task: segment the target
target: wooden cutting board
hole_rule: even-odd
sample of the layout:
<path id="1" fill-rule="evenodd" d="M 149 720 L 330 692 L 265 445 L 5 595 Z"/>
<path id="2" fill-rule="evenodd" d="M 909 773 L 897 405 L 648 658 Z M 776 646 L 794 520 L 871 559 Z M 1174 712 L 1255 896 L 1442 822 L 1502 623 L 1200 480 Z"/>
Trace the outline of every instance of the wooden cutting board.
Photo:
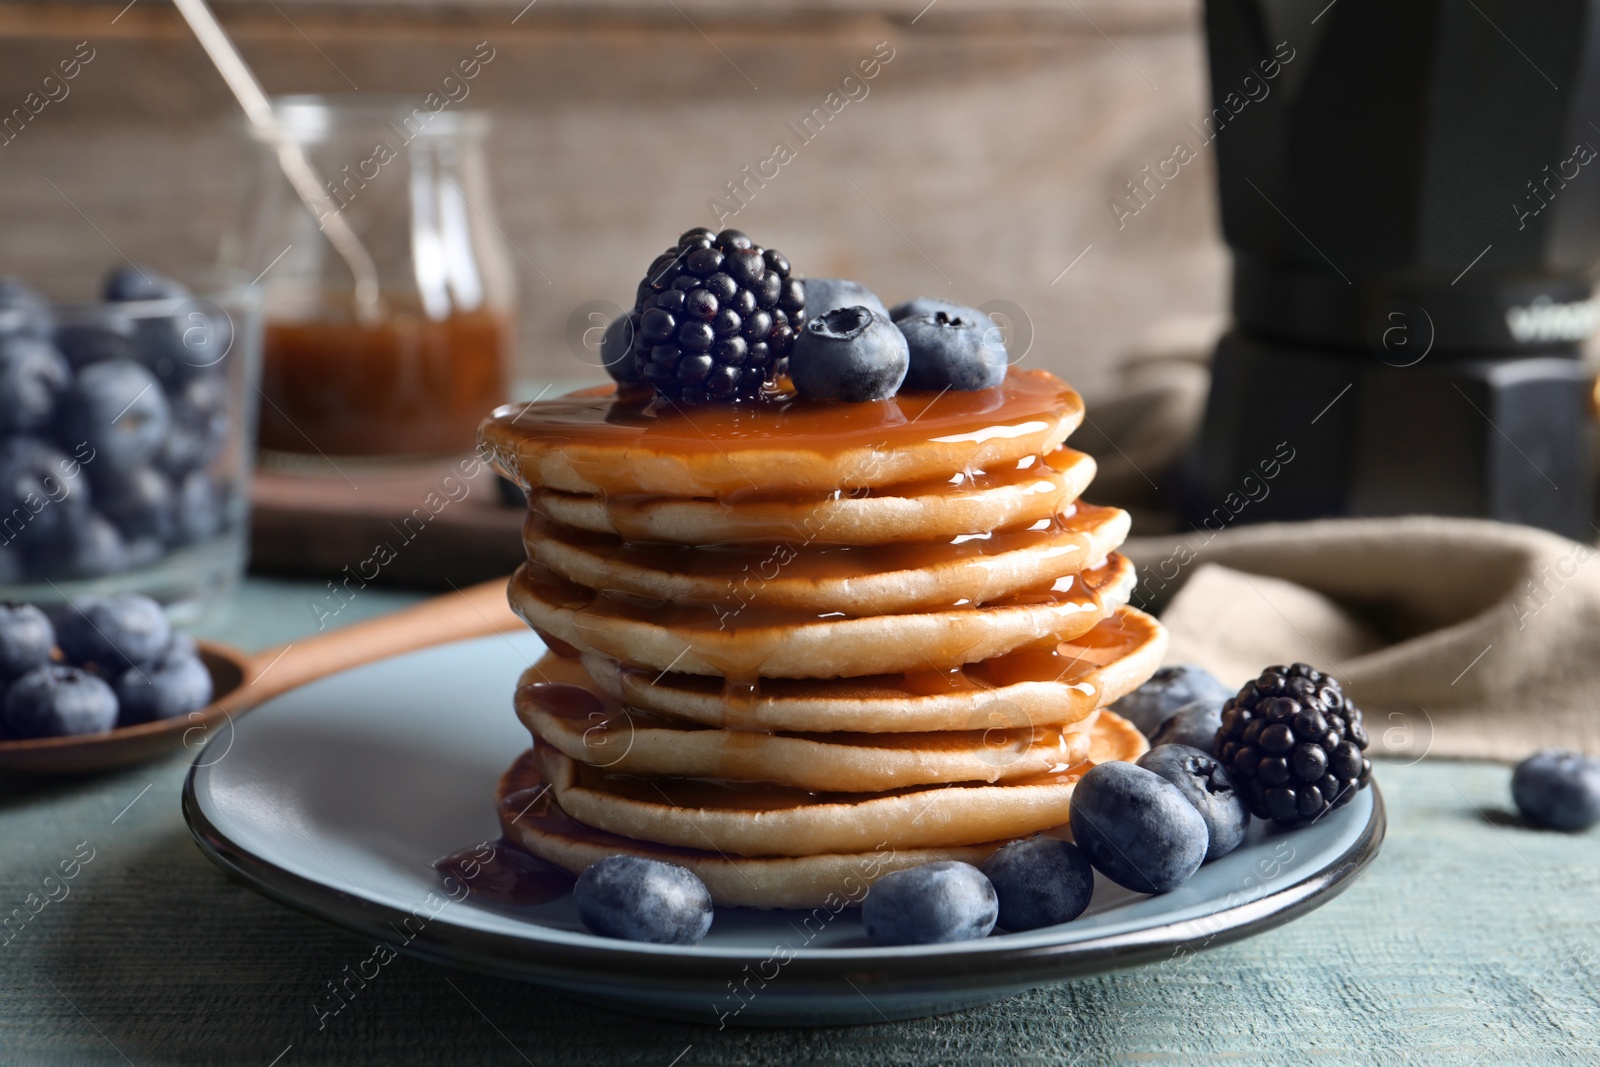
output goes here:
<path id="1" fill-rule="evenodd" d="M 456 459 L 399 463 L 321 459 L 269 462 L 255 473 L 251 493 L 251 571 L 262 574 L 343 580 L 351 576 L 370 584 L 436 588 L 460 587 L 510 573 L 525 559 L 520 537 L 525 505 L 509 502 L 490 467 L 469 455 Z"/>

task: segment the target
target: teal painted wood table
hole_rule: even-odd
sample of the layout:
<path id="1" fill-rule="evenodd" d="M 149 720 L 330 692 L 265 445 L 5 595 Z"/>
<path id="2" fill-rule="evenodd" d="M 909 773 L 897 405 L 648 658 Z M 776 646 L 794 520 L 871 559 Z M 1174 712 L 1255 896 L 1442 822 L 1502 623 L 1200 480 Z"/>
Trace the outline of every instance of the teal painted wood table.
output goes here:
<path id="1" fill-rule="evenodd" d="M 401 958 L 389 963 L 335 1016 L 324 1015 L 328 986 L 368 958 L 370 944 L 269 901 L 222 875 L 192 844 L 177 805 L 186 761 L 175 759 L 84 779 L 0 781 L 0 913 L 18 906 L 66 861 L 75 876 L 0 951 L 0 1064 L 439 1064 L 861 1064 L 1300 1063 L 1600 1063 L 1600 832 L 1572 836 L 1526 829 L 1510 812 L 1507 767 L 1480 763 L 1378 764 L 1391 822 L 1382 855 L 1348 893 L 1279 930 L 1215 951 L 1030 992 L 999 1004 L 939 1018 L 845 1029 L 749 1031 L 647 1021 L 568 1002 L 534 988 Z M 314 630 L 319 586 L 251 579 L 197 630 L 252 651 Z M 334 621 L 345 625 L 420 598 L 365 589 Z"/>

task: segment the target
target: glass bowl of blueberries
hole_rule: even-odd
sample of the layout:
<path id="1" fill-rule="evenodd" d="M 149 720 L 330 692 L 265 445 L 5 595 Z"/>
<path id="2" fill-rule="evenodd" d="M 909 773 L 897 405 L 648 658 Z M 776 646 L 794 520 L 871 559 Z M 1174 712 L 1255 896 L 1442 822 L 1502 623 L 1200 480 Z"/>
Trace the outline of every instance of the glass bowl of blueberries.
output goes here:
<path id="1" fill-rule="evenodd" d="M 236 581 L 246 563 L 249 473 L 253 449 L 261 328 L 258 292 L 252 285 L 216 276 L 190 287 L 142 265 L 128 264 L 109 271 L 96 304 L 54 304 L 21 279 L 0 276 L 0 599 L 55 606 L 87 594 L 142 593 L 157 599 L 178 619 L 193 618 L 207 602 Z"/>

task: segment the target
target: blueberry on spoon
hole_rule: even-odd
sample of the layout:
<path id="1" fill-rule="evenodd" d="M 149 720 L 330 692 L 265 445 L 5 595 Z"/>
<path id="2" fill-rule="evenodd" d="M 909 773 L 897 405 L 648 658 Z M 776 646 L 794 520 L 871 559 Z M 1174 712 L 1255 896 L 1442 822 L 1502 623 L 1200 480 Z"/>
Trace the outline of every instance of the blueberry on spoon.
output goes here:
<path id="1" fill-rule="evenodd" d="M 50 665 L 35 669 L 17 680 L 7 691 L 0 711 L 5 733 L 14 738 L 34 738 L 101 733 L 111 730 L 116 723 L 118 708 L 115 693 L 103 680 L 77 667 Z"/>
<path id="2" fill-rule="evenodd" d="M 32 604 L 0 603 L 0 680 L 11 681 L 28 672 L 48 664 L 55 641 L 55 631 L 49 619 L 42 610 Z"/>

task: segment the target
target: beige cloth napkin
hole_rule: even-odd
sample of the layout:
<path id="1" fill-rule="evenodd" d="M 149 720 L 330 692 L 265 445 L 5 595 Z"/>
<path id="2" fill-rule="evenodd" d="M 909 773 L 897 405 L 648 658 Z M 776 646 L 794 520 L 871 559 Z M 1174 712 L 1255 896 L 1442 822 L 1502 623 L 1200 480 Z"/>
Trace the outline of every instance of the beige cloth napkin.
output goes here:
<path id="1" fill-rule="evenodd" d="M 1600 754 L 1600 569 L 1595 549 L 1538 530 L 1479 520 L 1411 517 L 1244 526 L 1207 536 L 1134 538 L 1124 549 L 1137 564 L 1140 585 L 1134 601 L 1157 607 L 1172 636 L 1168 662 L 1193 662 L 1212 670 L 1229 685 L 1241 684 L 1266 665 L 1302 660 L 1334 674 L 1364 711 L 1375 751 L 1392 756 L 1516 759 L 1544 746 L 1576 747 Z"/>

